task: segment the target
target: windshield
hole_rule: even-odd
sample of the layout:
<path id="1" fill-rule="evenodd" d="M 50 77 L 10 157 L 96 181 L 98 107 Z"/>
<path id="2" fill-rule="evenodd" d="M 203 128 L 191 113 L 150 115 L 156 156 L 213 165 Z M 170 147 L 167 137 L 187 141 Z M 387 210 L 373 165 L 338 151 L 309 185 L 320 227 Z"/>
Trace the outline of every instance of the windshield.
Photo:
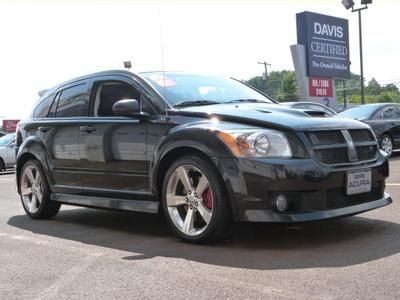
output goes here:
<path id="1" fill-rule="evenodd" d="M 365 106 L 361 106 L 350 108 L 344 111 L 339 113 L 339 115 L 355 119 L 367 119 L 371 118 L 373 114 L 378 108 L 377 106 L 369 106 L 363 105 Z"/>
<path id="2" fill-rule="evenodd" d="M 181 73 L 165 73 L 165 79 L 162 73 L 158 72 L 154 73 L 141 73 L 160 94 L 164 96 L 170 105 L 177 107 L 200 105 L 218 104 L 232 102 L 258 102 L 275 103 L 263 95 L 236 80 L 216 76 L 196 75 Z"/>
<path id="3" fill-rule="evenodd" d="M 11 143 L 14 139 L 15 141 L 15 134 L 9 134 L 5 135 L 1 137 L 0 138 L 0 147 L 4 147 Z"/>

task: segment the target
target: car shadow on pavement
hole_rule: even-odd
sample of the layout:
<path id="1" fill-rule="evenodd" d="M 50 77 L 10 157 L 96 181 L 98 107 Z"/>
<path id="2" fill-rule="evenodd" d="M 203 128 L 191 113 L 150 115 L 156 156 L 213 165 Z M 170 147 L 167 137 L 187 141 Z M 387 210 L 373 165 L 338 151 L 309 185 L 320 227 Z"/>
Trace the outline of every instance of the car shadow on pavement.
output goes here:
<path id="1" fill-rule="evenodd" d="M 165 221 L 157 215 L 152 215 L 84 209 L 70 209 L 60 211 L 59 215 L 51 220 L 32 220 L 24 215 L 13 216 L 8 220 L 9 225 L 38 234 L 129 252 L 133 254 L 120 258 L 126 260 L 150 259 L 158 256 L 180 258 L 191 261 L 214 265 L 258 270 L 340 267 L 360 264 L 400 253 L 400 225 L 396 223 L 363 217 L 354 217 L 292 226 L 264 224 L 234 224 L 232 239 L 208 245 L 194 245 L 185 243 L 173 237 Z"/>

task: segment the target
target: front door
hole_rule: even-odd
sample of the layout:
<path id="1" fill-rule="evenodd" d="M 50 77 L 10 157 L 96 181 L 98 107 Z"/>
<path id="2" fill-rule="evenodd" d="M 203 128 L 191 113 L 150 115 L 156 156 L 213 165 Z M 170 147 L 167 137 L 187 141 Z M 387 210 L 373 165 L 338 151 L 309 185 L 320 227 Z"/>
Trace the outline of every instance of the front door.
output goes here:
<path id="1" fill-rule="evenodd" d="M 112 107 L 115 102 L 122 99 L 135 99 L 143 102 L 139 88 L 127 78 L 118 76 L 104 76 L 93 81 L 91 96 L 91 117 L 81 120 L 80 133 L 80 160 L 85 169 L 83 171 L 82 185 L 84 194 L 111 197 L 126 197 L 130 199 L 136 199 L 145 200 L 150 197 L 149 180 L 146 156 L 146 121 L 129 117 L 113 116 Z"/>

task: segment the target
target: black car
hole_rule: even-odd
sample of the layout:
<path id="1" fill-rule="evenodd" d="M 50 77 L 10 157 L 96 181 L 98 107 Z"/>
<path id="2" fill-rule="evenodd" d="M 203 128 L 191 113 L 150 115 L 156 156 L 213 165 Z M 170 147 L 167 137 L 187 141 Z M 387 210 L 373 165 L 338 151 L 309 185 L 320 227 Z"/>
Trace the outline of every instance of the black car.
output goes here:
<path id="1" fill-rule="evenodd" d="M 378 140 L 381 149 L 391 156 L 394 149 L 400 149 L 400 105 L 393 103 L 378 103 L 374 104 L 367 104 L 350 108 L 338 114 L 341 116 L 351 118 L 362 121 L 370 126 L 374 132 Z"/>
<path id="2" fill-rule="evenodd" d="M 298 110 L 284 107 L 235 79 L 184 73 L 160 72 L 134 74 L 124 71 L 107 71 L 75 79 L 50 89 L 43 94 L 29 118 L 19 123 L 16 140 L 18 148 L 16 171 L 18 190 L 26 213 L 33 218 L 48 218 L 56 215 L 62 204 L 153 213 L 162 210 L 173 231 L 180 237 L 190 242 L 205 242 L 222 238 L 227 232 L 232 221 L 269 222 L 302 222 L 352 215 L 387 205 L 393 200 L 384 192 L 385 180 L 389 173 L 387 157 L 380 152 L 374 135 L 367 124 L 344 118 L 314 118 Z"/>

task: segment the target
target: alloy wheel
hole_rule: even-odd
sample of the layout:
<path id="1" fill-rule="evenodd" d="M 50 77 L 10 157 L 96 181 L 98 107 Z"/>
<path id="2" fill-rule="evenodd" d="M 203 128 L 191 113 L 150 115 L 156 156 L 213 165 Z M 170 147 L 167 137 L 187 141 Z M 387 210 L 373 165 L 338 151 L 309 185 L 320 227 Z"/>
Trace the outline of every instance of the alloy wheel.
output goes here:
<path id="1" fill-rule="evenodd" d="M 193 236 L 199 235 L 206 230 L 212 218 L 214 206 L 214 194 L 209 181 L 206 175 L 193 165 L 181 165 L 173 171 L 167 183 L 166 196 L 166 202 L 169 215 L 176 228 L 186 235 Z"/>
<path id="2" fill-rule="evenodd" d="M 393 147 L 392 142 L 390 138 L 391 137 L 385 136 L 382 140 L 381 147 L 384 152 L 385 152 L 389 155 L 391 155 L 392 151 L 393 151 Z"/>
<path id="3" fill-rule="evenodd" d="M 32 165 L 28 165 L 24 170 L 21 179 L 21 194 L 24 205 L 27 211 L 32 214 L 36 213 L 39 209 L 43 199 L 43 182 L 40 173 L 36 167 Z"/>

